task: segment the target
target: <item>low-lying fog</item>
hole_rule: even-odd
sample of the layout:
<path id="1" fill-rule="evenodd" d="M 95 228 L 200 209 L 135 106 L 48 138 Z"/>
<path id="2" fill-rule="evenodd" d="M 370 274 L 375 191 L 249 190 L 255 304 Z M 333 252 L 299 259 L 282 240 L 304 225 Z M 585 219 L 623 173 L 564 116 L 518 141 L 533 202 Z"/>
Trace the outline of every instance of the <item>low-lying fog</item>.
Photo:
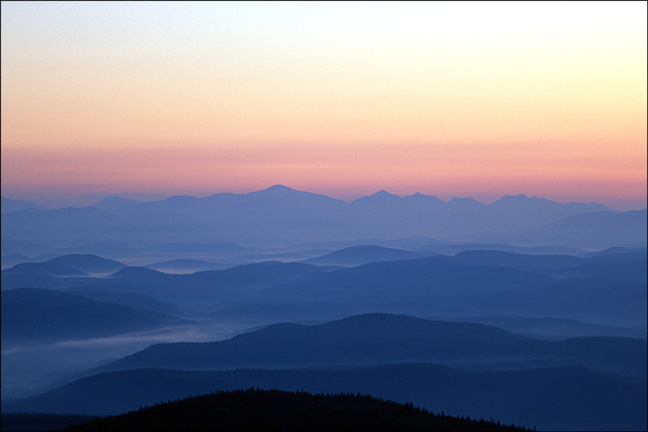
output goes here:
<path id="1" fill-rule="evenodd" d="M 110 337 L 79 340 L 71 340 L 42 345 L 16 346 L 2 350 L 1 387 L 2 401 L 36 394 L 46 390 L 82 370 L 87 370 L 136 352 L 156 343 L 187 342 L 202 342 L 228 339 L 236 335 L 258 327 L 261 323 L 245 322 L 227 322 L 173 327 L 155 330 L 129 333 Z"/>

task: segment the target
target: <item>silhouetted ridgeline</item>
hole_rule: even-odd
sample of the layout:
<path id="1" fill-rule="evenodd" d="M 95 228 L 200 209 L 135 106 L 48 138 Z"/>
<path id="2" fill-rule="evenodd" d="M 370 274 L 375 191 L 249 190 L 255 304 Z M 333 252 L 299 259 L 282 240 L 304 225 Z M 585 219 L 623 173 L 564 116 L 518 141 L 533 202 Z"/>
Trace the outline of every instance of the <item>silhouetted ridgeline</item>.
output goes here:
<path id="1" fill-rule="evenodd" d="M 162 238 L 170 242 L 202 242 L 287 243 L 319 239 L 402 238 L 414 236 L 427 236 L 438 239 L 471 239 L 490 242 L 492 238 L 512 244 L 533 246 L 551 244 L 599 249 L 612 246 L 642 246 L 646 238 L 646 210 L 618 213 L 600 204 L 560 203 L 522 195 L 506 196 L 488 206 L 471 199 L 454 199 L 446 203 L 432 196 L 416 194 L 402 198 L 383 191 L 350 203 L 277 185 L 265 190 L 246 194 L 218 194 L 203 198 L 176 196 L 165 200 L 140 203 L 119 198 L 109 198 L 91 207 L 44 210 L 15 205 L 11 207 L 14 211 L 2 214 L 2 236 L 8 236 L 20 241 L 33 242 L 48 246 L 106 242 L 127 242 L 131 244 L 155 244 Z M 26 253 L 19 248 L 5 253 Z"/>
<path id="2" fill-rule="evenodd" d="M 469 415 L 474 418 L 494 418 L 506 423 L 532 425 L 542 430 L 566 431 L 597 430 L 646 430 L 646 378 L 617 376 L 580 367 L 563 367 L 492 371 L 472 371 L 432 364 L 398 364 L 400 365 L 287 369 L 241 369 L 226 371 L 186 371 L 159 369 L 139 369 L 100 374 L 81 379 L 41 395 L 2 404 L 3 412 L 76 413 L 90 415 L 118 415 L 146 406 L 216 391 L 229 391 L 250 388 L 273 389 L 327 394 L 358 393 L 401 403 L 411 403 L 423 408 L 456 416 Z"/>
<path id="3" fill-rule="evenodd" d="M 144 408 L 122 415 L 95 420 L 86 424 L 67 427 L 66 431 L 136 431 L 225 430 L 229 431 L 236 430 L 335 431 L 356 431 L 361 430 L 374 431 L 413 430 L 458 431 L 520 431 L 528 429 L 481 420 L 435 414 L 415 407 L 411 404 L 401 404 L 376 399 L 370 396 L 347 394 L 328 395 L 272 390 L 258 390 L 250 389 L 245 391 L 219 392 Z"/>
<path id="4" fill-rule="evenodd" d="M 492 326 L 470 323 L 435 321 L 407 316 L 375 313 L 355 316 L 318 325 L 277 324 L 218 342 L 157 344 L 96 369 L 102 371 L 148 368 L 210 370 L 245 368 L 274 368 L 364 364 L 388 364 L 414 362 L 453 362 L 510 360 L 514 358 L 541 361 L 548 365 L 581 365 L 604 371 L 622 371 L 629 374 L 645 376 L 646 352 L 646 341 L 628 338 L 598 337 L 569 339 L 558 342 L 543 341 L 514 334 Z"/>

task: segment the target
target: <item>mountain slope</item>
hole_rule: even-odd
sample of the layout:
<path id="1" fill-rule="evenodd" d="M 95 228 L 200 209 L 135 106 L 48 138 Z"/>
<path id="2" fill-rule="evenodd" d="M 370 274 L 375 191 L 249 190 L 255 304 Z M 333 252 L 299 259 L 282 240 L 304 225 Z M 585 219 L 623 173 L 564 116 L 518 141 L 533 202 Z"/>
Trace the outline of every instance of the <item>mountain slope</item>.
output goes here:
<path id="1" fill-rule="evenodd" d="M 362 430 L 385 431 L 402 430 L 469 431 L 504 430 L 516 431 L 524 429 L 487 422 L 435 414 L 406 405 L 376 399 L 370 396 L 347 394 L 328 395 L 270 390 L 247 389 L 243 391 L 219 392 L 158 405 L 115 417 L 96 420 L 88 424 L 71 427 L 71 431 L 142 430 L 174 431 L 181 430 L 276 430 L 293 431 L 316 430 Z"/>
<path id="2" fill-rule="evenodd" d="M 368 312 L 404 313 L 425 316 L 475 316 L 482 315 L 571 318 L 594 324 L 629 326 L 646 324 L 647 256 L 644 249 L 620 254 L 604 254 L 584 258 L 546 255 L 534 256 L 491 251 L 465 252 L 452 257 L 442 256 L 364 264 L 357 267 L 335 270 L 299 263 L 264 262 L 214 271 L 203 271 L 190 274 L 167 274 L 144 268 L 128 267 L 107 278 L 85 277 L 62 278 L 33 273 L 7 274 L 8 270 L 2 272 L 2 289 L 27 287 L 109 292 L 129 292 L 153 297 L 160 301 L 173 301 L 185 307 L 209 310 L 260 305 L 282 305 L 301 308 L 306 305 L 316 312 L 312 319 L 326 319 Z M 342 315 L 326 313 L 333 310 L 345 311 Z"/>
<path id="3" fill-rule="evenodd" d="M 576 257 L 518 256 L 492 251 L 461 254 L 455 257 L 439 256 L 419 259 L 373 263 L 317 275 L 302 281 L 268 288 L 264 292 L 269 298 L 296 301 L 321 301 L 356 306 L 356 310 L 407 313 L 422 315 L 463 315 L 490 314 L 502 316 L 522 316 L 535 317 L 550 316 L 577 319 L 587 322 L 623 325 L 636 325 L 646 322 L 646 254 L 636 253 L 621 262 L 613 256 L 586 259 L 581 261 Z"/>
<path id="4" fill-rule="evenodd" d="M 346 248 L 329 253 L 322 256 L 302 261 L 303 263 L 319 265 L 352 266 L 360 265 L 372 262 L 389 261 L 420 258 L 428 255 L 432 255 L 435 253 L 416 252 L 370 245 L 357 246 Z"/>
<path id="5" fill-rule="evenodd" d="M 459 253 L 454 256 L 454 261 L 467 265 L 478 266 L 482 266 L 493 265 L 511 267 L 521 269 L 560 269 L 574 267 L 582 263 L 582 259 L 577 257 L 566 255 L 553 255 L 549 254 L 541 255 L 532 255 L 499 251 L 468 250 Z"/>
<path id="6" fill-rule="evenodd" d="M 113 273 L 126 267 L 126 265 L 120 262 L 90 254 L 72 254 L 58 257 L 48 261 L 48 263 L 59 264 L 88 273 Z"/>
<path id="7" fill-rule="evenodd" d="M 401 364 L 387 366 L 277 370 L 245 369 L 226 371 L 129 370 L 96 375 L 73 382 L 42 395 L 3 404 L 4 412 L 24 411 L 64 413 L 85 413 L 94 415 L 115 414 L 166 401 L 219 390 L 254 388 L 334 394 L 342 392 L 359 393 L 403 403 L 409 402 L 427 409 L 452 415 L 469 415 L 473 418 L 495 418 L 505 423 L 522 424 L 542 430 L 646 430 L 646 379 L 629 379 L 581 368 L 569 367 L 533 369 L 514 371 L 470 371 L 430 364 Z"/>
<path id="8" fill-rule="evenodd" d="M 293 324 L 275 324 L 254 332 L 239 335 L 224 341 L 205 343 L 158 344 L 105 366 L 101 370 L 110 370 L 138 368 L 222 369 L 244 367 L 290 367 L 338 364 L 393 363 L 408 361 L 436 361 L 460 358 L 491 357 L 497 358 L 503 354 L 526 353 L 547 344 L 503 331 L 494 327 L 477 324 L 438 322 L 405 316 L 382 314 L 367 314 L 313 326 Z"/>
<path id="9" fill-rule="evenodd" d="M 410 362 L 439 362 L 490 363 L 505 360 L 522 364 L 579 364 L 603 370 L 645 375 L 646 341 L 626 338 L 583 338 L 554 342 L 531 339 L 483 324 L 423 320 L 408 316 L 384 314 L 365 314 L 317 325 L 277 324 L 219 342 L 157 344 L 100 368 L 101 371 L 140 368 L 199 369 L 228 369 L 246 367 L 293 367 L 359 364 L 380 364 Z M 607 355 L 607 351 L 614 352 L 613 356 Z"/>
<path id="10" fill-rule="evenodd" d="M 2 214 L 8 213 L 30 209 L 42 210 L 46 210 L 46 207 L 29 202 L 20 200 L 16 200 L 2 197 L 0 201 L 0 208 Z"/>
<path id="11" fill-rule="evenodd" d="M 33 275 L 55 276 L 56 277 L 60 276 L 64 277 L 73 276 L 87 276 L 87 273 L 78 269 L 54 262 L 34 263 L 36 262 L 28 262 L 15 265 L 15 266 L 2 271 L 2 276 Z"/>
<path id="12" fill-rule="evenodd" d="M 619 213 L 605 211 L 591 212 L 570 216 L 560 220 L 536 227 L 531 227 L 512 231 L 507 233 L 487 234 L 475 235 L 474 239 L 484 241 L 497 241 L 517 245 L 544 245 L 553 244 L 590 249 L 603 249 L 612 246 L 621 246 L 631 248 L 645 247 L 647 235 L 647 213 L 644 209 Z"/>
<path id="13" fill-rule="evenodd" d="M 42 343 L 63 340 L 103 337 L 140 330 L 186 324 L 188 321 L 151 311 L 124 306 L 114 303 L 93 300 L 77 295 L 57 291 L 25 288 L 13 290 L 3 290 L 1 296 L 1 337 L 3 349 L 18 344 Z"/>
<path id="14" fill-rule="evenodd" d="M 129 292 L 151 296 L 164 301 L 170 300 L 182 303 L 203 304 L 215 301 L 239 299 L 244 294 L 245 289 L 253 289 L 275 284 L 289 283 L 325 272 L 322 268 L 312 265 L 297 263 L 284 263 L 272 261 L 233 267 L 222 270 L 202 271 L 190 274 L 168 274 L 144 267 L 125 267 L 107 277 L 56 277 L 37 271 L 40 267 L 35 263 L 28 266 L 24 264 L 16 265 L 16 269 L 25 268 L 25 272 L 12 269 L 2 270 L 2 290 L 28 287 L 48 289 L 70 289 L 88 291 L 121 292 Z M 46 266 L 56 266 L 50 263 Z"/>
<path id="15" fill-rule="evenodd" d="M 206 261 L 190 259 L 177 259 L 175 260 L 171 260 L 153 263 L 145 265 L 145 267 L 155 270 L 170 273 L 193 273 L 199 271 L 220 270 L 224 265 Z"/>

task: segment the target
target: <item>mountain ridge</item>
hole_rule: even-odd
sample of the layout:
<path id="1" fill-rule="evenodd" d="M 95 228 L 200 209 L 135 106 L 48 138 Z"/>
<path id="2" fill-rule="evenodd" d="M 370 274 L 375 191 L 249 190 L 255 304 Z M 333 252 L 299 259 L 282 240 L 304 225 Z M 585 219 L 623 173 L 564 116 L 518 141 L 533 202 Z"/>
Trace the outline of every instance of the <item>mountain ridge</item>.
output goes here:
<path id="1" fill-rule="evenodd" d="M 646 379 L 631 380 L 581 367 L 550 367 L 521 370 L 493 371 L 473 371 L 433 364 L 411 364 L 326 368 L 268 369 L 240 369 L 229 371 L 187 371 L 163 369 L 141 369 L 102 373 L 77 380 L 40 395 L 3 404 L 11 412 L 19 411 L 115 415 L 148 405 L 218 390 L 232 390 L 249 388 L 272 389 L 323 393 L 356 392 L 403 403 L 412 402 L 417 406 L 454 415 L 469 414 L 473 417 L 495 417 L 503 421 L 537 426 L 541 430 L 645 430 Z M 610 398 L 609 393 L 619 397 Z"/>
<path id="2" fill-rule="evenodd" d="M 493 360 L 514 356 L 545 358 L 560 356 L 567 364 L 583 362 L 593 368 L 608 368 L 610 363 L 624 370 L 630 370 L 640 374 L 645 363 L 645 340 L 614 337 L 595 337 L 567 339 L 557 342 L 534 339 L 484 324 L 432 320 L 397 314 L 371 313 L 352 316 L 316 325 L 303 325 L 291 323 L 277 323 L 258 330 L 238 335 L 226 340 L 214 342 L 156 344 L 97 369 L 98 372 L 139 368 L 189 369 L 200 370 L 208 369 L 217 370 L 256 367 L 272 368 L 411 363 L 424 362 L 434 363 Z M 614 347 L 615 355 L 602 355 L 609 347 Z"/>
<path id="3" fill-rule="evenodd" d="M 126 430 L 158 430 L 162 431 L 201 430 L 208 427 L 214 430 L 247 430 L 251 431 L 270 430 L 296 431 L 313 430 L 373 430 L 378 431 L 413 430 L 458 431 L 464 430 L 481 431 L 525 431 L 530 429 L 481 420 L 437 414 L 415 407 L 411 403 L 403 404 L 383 400 L 367 395 L 344 393 L 330 395 L 251 388 L 245 390 L 221 391 L 160 404 L 110 418 L 98 419 L 90 423 L 71 427 L 70 431 Z M 166 419 L 162 425 L 160 418 Z"/>
<path id="4" fill-rule="evenodd" d="M 546 199 L 521 195 L 505 196 L 490 204 L 483 204 L 471 198 L 454 198 L 446 202 L 431 195 L 415 194 L 403 197 L 384 191 L 349 202 L 314 193 L 296 190 L 282 185 L 275 185 L 266 189 L 243 194 L 219 193 L 202 198 L 178 195 L 162 200 L 141 202 L 115 197 L 106 198 L 93 206 L 44 210 L 29 209 L 2 214 L 2 236 L 11 236 L 20 241 L 37 242 L 52 247 L 71 246 L 81 243 L 128 242 L 152 246 L 164 237 L 168 243 L 240 243 L 258 246 L 265 244 L 291 244 L 323 240 L 345 240 L 367 238 L 396 238 L 427 237 L 435 239 L 469 241 L 490 232 L 497 234 L 534 229 L 582 214 L 605 211 L 614 217 L 571 228 L 579 232 L 568 246 L 578 247 L 580 242 L 591 248 L 593 242 L 601 248 L 616 246 L 632 246 L 644 234 L 634 221 L 616 237 L 597 238 L 598 224 L 627 225 L 628 216 L 596 203 L 559 203 Z M 529 231 L 527 238 L 510 242 L 542 243 L 543 236 Z M 555 235 L 554 243 L 563 246 L 560 235 Z M 26 254 L 17 248 L 11 252 Z"/>

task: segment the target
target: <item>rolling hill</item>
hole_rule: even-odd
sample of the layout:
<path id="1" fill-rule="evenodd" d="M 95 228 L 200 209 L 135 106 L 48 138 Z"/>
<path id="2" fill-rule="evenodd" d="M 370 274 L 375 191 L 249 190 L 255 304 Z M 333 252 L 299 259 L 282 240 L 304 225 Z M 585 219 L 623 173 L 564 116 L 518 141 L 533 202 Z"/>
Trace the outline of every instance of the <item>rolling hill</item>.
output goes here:
<path id="1" fill-rule="evenodd" d="M 90 254 L 72 254 L 62 256 L 49 260 L 48 263 L 62 265 L 82 271 L 86 273 L 104 273 L 102 274 L 114 273 L 126 267 L 126 265 L 120 262 Z"/>
<path id="2" fill-rule="evenodd" d="M 320 265 L 343 266 L 351 267 L 373 262 L 402 260 L 419 258 L 435 254 L 431 252 L 416 252 L 370 245 L 363 246 L 356 246 L 342 249 L 317 257 L 302 261 L 302 263 Z"/>
<path id="3" fill-rule="evenodd" d="M 8 269 L 2 271 L 2 276 L 27 275 L 61 276 L 63 277 L 76 276 L 87 276 L 86 272 L 58 263 L 46 262 L 41 263 L 39 262 L 28 262 L 19 264 L 18 264 Z"/>
<path id="4" fill-rule="evenodd" d="M 221 264 L 200 260 L 188 259 L 177 259 L 175 260 L 171 260 L 153 263 L 145 265 L 145 267 L 155 270 L 170 273 L 193 273 L 199 271 L 219 270 L 225 267 Z"/>
<path id="5" fill-rule="evenodd" d="M 203 271 L 190 274 L 167 274 L 143 267 L 127 267 L 108 277 L 57 277 L 37 272 L 39 264 L 31 270 L 24 264 L 2 272 L 2 290 L 27 287 L 90 292 L 125 292 L 153 297 L 157 300 L 208 312 L 236 308 L 250 311 L 263 305 L 278 305 L 301 309 L 305 306 L 314 311 L 313 319 L 326 319 L 367 312 L 383 312 L 413 314 L 421 316 L 515 316 L 540 318 L 547 317 L 574 319 L 593 324 L 624 326 L 646 325 L 647 254 L 645 249 L 623 253 L 595 255 L 587 257 L 560 255 L 527 255 L 493 251 L 466 251 L 453 256 L 440 255 L 417 259 L 377 262 L 341 269 L 298 263 L 264 262 L 211 271 Z"/>
<path id="6" fill-rule="evenodd" d="M 609 337 L 577 338 L 554 342 L 532 339 L 482 324 L 425 320 L 409 316 L 376 313 L 355 316 L 318 325 L 277 324 L 219 342 L 157 344 L 97 369 L 103 371 L 141 368 L 194 369 L 233 369 L 247 367 L 280 368 L 343 365 L 410 363 L 415 362 L 482 364 L 491 364 L 503 361 L 527 366 L 536 364 L 557 365 L 569 365 L 578 364 L 597 369 L 645 376 L 646 352 L 646 340 Z"/>
<path id="7" fill-rule="evenodd" d="M 77 413 L 95 415 L 116 415 L 144 406 L 211 392 L 253 388 L 331 394 L 346 392 L 368 394 L 381 399 L 413 404 L 438 413 L 475 418 L 495 419 L 508 424 L 513 423 L 543 430 L 646 430 L 646 378 L 630 379 L 577 367 L 542 368 L 501 371 L 471 371 L 431 364 L 399 364 L 397 365 L 273 370 L 261 369 L 241 369 L 230 371 L 186 371 L 151 369 L 110 372 L 84 378 L 41 395 L 3 404 L 3 412 L 26 412 Z"/>
<path id="8" fill-rule="evenodd" d="M 255 290 L 265 286 L 292 282 L 325 272 L 323 268 L 317 266 L 298 263 L 263 262 L 229 268 L 224 270 L 203 271 L 190 274 L 168 274 L 144 267 L 126 267 L 107 277 L 57 277 L 39 272 L 40 266 L 36 264 L 29 266 L 21 264 L 2 272 L 2 290 L 30 287 L 35 288 L 90 292 L 128 292 L 132 294 L 146 295 L 165 302 L 177 302 L 177 306 L 190 307 L 206 307 L 216 302 L 229 301 L 237 301 L 250 298 L 247 290 Z M 25 271 L 15 271 L 25 267 Z M 56 266 L 50 263 L 45 266 Z"/>
<path id="9" fill-rule="evenodd" d="M 613 256 L 586 259 L 581 261 L 575 257 L 514 255 L 493 251 L 475 253 L 464 253 L 454 257 L 440 256 L 419 259 L 371 263 L 355 267 L 321 274 L 296 282 L 266 288 L 263 292 L 268 298 L 294 301 L 318 301 L 355 306 L 357 311 L 378 311 L 424 315 L 469 315 L 486 314 L 498 316 L 557 317 L 576 319 L 587 322 L 620 325 L 646 324 L 646 253 L 631 254 L 621 261 Z"/>
<path id="10" fill-rule="evenodd" d="M 455 417 L 432 413 L 415 407 L 410 404 L 405 405 L 358 394 L 315 395 L 304 392 L 290 392 L 275 390 L 248 389 L 228 392 L 217 392 L 144 408 L 137 411 L 110 418 L 98 419 L 90 423 L 71 427 L 71 431 L 148 430 L 170 431 L 185 430 L 238 430 L 263 431 L 272 430 L 295 431 L 367 430 L 378 431 L 408 430 L 463 431 L 508 431 L 529 430 L 515 426 Z"/>

